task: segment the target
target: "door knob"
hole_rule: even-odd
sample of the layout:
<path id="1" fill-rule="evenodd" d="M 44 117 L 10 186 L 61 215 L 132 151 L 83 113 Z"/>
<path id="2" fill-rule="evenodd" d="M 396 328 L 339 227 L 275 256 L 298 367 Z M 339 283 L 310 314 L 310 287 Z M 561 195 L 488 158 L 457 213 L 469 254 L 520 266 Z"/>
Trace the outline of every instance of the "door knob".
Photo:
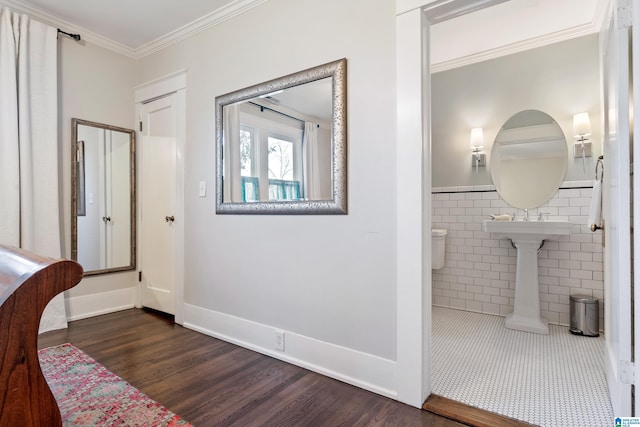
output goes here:
<path id="1" fill-rule="evenodd" d="M 106 223 L 111 221 L 111 217 L 109 216 L 104 216 L 103 215 L 102 220 Z"/>
<path id="2" fill-rule="evenodd" d="M 172 224 L 175 220 L 175 217 L 173 216 L 165 216 L 165 221 L 167 222 L 171 222 Z"/>

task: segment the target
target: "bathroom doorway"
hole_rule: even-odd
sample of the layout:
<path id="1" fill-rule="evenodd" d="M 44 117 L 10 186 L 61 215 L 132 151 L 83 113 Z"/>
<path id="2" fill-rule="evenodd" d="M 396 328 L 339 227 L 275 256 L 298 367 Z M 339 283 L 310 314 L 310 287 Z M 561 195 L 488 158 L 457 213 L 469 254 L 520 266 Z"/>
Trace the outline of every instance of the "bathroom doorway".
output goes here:
<path id="1" fill-rule="evenodd" d="M 425 213 L 425 222 L 427 217 L 428 218 L 428 222 L 432 222 L 432 215 L 430 211 L 429 213 Z M 434 157 L 433 159 L 427 159 L 431 162 L 437 162 L 443 160 L 441 159 L 439 160 Z M 431 280 L 427 280 L 425 277 L 425 284 L 429 284 L 429 286 L 432 286 Z M 434 347 L 436 344 L 436 338 L 432 336 L 433 337 L 429 337 L 434 340 Z M 486 4 L 488 2 L 481 2 L 479 3 L 484 3 Z M 427 311 L 427 309 L 425 306 L 424 310 Z M 489 6 L 493 6 L 493 4 L 489 4 Z M 429 342 L 429 338 L 425 340 Z M 436 20 L 435 20 L 435 22 L 441 22 Z M 437 226 L 437 228 L 440 228 L 440 226 Z M 473 322 L 477 322 L 475 319 Z M 430 11 L 427 11 L 427 15 L 429 12 Z M 611 387 L 611 384 L 608 386 Z M 426 189 L 424 190 L 428 190 L 430 189 Z M 436 374 L 434 371 L 434 375 Z M 435 382 L 434 380 L 432 383 Z M 431 93 L 428 94 L 431 95 Z M 464 2 L 467 3 L 469 2 Z"/>
<path id="2" fill-rule="evenodd" d="M 425 56 L 431 23 L 426 15 L 430 6 L 447 5 L 454 9 L 470 12 L 474 5 L 481 9 L 489 3 L 501 4 L 501 1 L 450 1 L 396 0 L 396 72 L 403 78 L 397 80 L 397 164 L 402 166 L 397 172 L 398 247 L 397 258 L 398 278 L 397 282 L 398 400 L 418 407 L 431 393 L 431 298 L 432 278 L 423 262 L 431 256 L 428 230 L 432 223 L 431 204 L 431 179 L 429 167 L 431 163 L 430 122 L 425 112 L 429 103 L 430 80 L 424 70 L 429 68 L 429 58 Z M 608 330 L 607 339 L 608 376 L 609 390 L 619 390 L 618 396 L 612 396 L 615 415 L 631 415 L 631 398 L 627 391 L 632 385 L 622 383 L 624 366 L 631 366 L 619 355 L 621 346 L 628 345 L 632 339 L 624 334 L 615 335 Z M 634 21 L 633 46 L 634 64 L 638 64 L 638 46 L 639 11 L 634 8 L 632 18 L 621 20 L 628 25 Z M 614 293 L 628 304 L 630 294 L 640 300 L 640 286 L 636 286 L 633 295 L 629 287 L 631 278 L 623 277 L 619 284 L 628 286 L 626 290 L 618 290 Z M 630 317 L 625 317 L 625 312 L 614 304 L 606 310 L 608 315 L 618 317 L 621 323 L 634 324 Z M 610 170 L 628 170 L 624 163 L 605 158 Z M 609 254 L 610 248 L 621 243 L 608 232 L 605 253 Z M 625 0 L 610 0 L 617 5 L 615 10 L 631 13 L 631 8 L 618 8 L 619 3 L 630 3 Z M 611 210 L 619 218 L 629 220 L 629 211 Z M 549 23 L 546 17 L 538 20 L 541 26 L 528 26 L 538 29 Z M 640 184 L 636 183 L 632 192 L 625 193 L 637 199 L 637 189 Z M 621 86 L 627 83 L 612 76 L 613 81 Z M 617 122 L 629 119 L 619 112 Z M 640 337 L 640 324 L 633 328 Z M 600 2 L 610 11 L 610 2 Z M 613 70 L 622 71 L 624 67 L 614 65 Z M 634 247 L 640 251 L 640 245 L 635 238 Z M 500 22 L 495 24 L 513 26 L 510 22 Z M 628 252 L 619 259 L 629 260 Z M 634 221 L 639 222 L 638 213 L 636 209 Z M 568 2 L 561 3 L 578 10 Z M 629 228 L 618 228 L 619 234 Z M 611 305 L 611 298 L 605 298 L 606 303 Z M 613 323 L 606 321 L 606 327 L 610 328 Z M 636 98 L 635 103 L 639 109 L 640 102 Z M 520 2 L 507 2 L 512 6 Z M 416 198 L 414 194 L 421 194 L 422 198 Z M 640 175 L 634 173 L 634 181 Z M 621 26 L 630 32 L 630 27 Z M 610 144 L 616 148 L 620 144 Z M 419 288 L 415 283 L 423 283 Z M 619 89 L 615 93 L 625 92 Z M 640 159 L 633 166 L 640 164 Z"/>

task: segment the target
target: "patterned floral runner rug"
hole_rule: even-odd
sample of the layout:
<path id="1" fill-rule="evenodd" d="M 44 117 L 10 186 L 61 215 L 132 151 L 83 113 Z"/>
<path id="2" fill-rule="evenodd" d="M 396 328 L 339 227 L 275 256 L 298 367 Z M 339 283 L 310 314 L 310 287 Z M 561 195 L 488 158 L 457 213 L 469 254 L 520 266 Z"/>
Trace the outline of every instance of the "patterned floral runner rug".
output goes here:
<path id="1" fill-rule="evenodd" d="M 42 371 L 59 406 L 64 427 L 80 427 L 115 426 L 175 427 L 179 426 L 190 427 L 190 424 L 110 371 L 79 349 L 68 343 L 38 351 Z"/>

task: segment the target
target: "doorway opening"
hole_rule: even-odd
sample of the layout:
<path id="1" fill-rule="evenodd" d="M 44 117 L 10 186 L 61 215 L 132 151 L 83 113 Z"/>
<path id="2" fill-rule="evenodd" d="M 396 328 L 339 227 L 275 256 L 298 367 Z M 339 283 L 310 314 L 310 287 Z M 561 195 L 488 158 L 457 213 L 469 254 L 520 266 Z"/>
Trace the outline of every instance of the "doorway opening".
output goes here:
<path id="1" fill-rule="evenodd" d="M 425 232 L 426 226 L 431 226 L 432 221 L 431 206 L 431 192 L 432 186 L 430 177 L 424 176 L 422 192 L 423 196 L 422 207 L 424 210 L 424 215 L 422 219 L 423 239 L 423 254 L 425 259 L 428 259 L 429 251 L 429 241 L 426 237 L 431 235 Z M 422 276 L 424 288 L 422 312 L 425 330 L 425 334 L 432 329 L 431 318 L 431 278 L 429 272 L 425 270 Z M 430 142 L 429 138 L 432 122 L 427 118 L 422 121 L 420 128 L 416 133 L 424 142 L 424 146 L 422 149 L 423 161 L 425 165 L 431 164 L 430 152 L 432 147 L 429 146 Z M 423 26 L 421 33 L 422 43 L 427 40 L 432 23 L 429 18 L 429 10 L 424 11 L 423 9 L 422 13 L 426 13 L 427 17 L 422 17 L 419 24 Z M 428 395 L 431 391 L 431 373 L 430 366 L 423 366 L 424 375 L 422 379 L 422 389 Z M 425 96 L 428 101 L 422 104 L 427 106 L 431 95 L 431 91 L 430 82 L 422 80 L 417 86 L 424 90 Z M 429 344 L 432 337 L 425 335 L 422 340 L 424 351 L 430 352 Z M 403 101 L 406 101 L 402 92 L 403 87 L 399 86 L 399 104 L 404 106 Z M 433 10 L 439 5 L 446 3 L 468 4 L 470 2 L 434 2 L 436 5 Z M 407 152 L 401 147 L 399 154 L 399 164 L 403 157 Z M 425 63 L 429 65 L 429 59 L 423 57 L 420 63 L 424 69 Z M 398 50 L 408 50 L 416 46 L 402 46 Z M 402 128 L 404 124 L 399 116 L 399 121 L 398 126 Z M 415 97 L 410 100 L 420 103 L 422 100 Z M 474 2 L 477 4 L 485 3 L 485 8 L 488 2 Z M 423 358 L 429 360 L 429 356 L 425 354 Z M 399 180 L 402 181 L 403 175 L 399 174 Z M 399 281 L 399 290 L 403 284 Z M 399 129 L 399 135 L 403 134 Z M 404 128 L 402 132 L 407 132 Z M 402 207 L 403 206 L 399 206 L 399 211 Z"/>

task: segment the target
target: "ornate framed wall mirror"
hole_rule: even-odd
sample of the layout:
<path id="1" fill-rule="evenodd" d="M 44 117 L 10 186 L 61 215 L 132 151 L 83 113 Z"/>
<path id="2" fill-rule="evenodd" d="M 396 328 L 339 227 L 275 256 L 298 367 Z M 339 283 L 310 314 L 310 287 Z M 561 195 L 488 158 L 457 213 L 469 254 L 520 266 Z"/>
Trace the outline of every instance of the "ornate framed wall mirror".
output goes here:
<path id="1" fill-rule="evenodd" d="M 72 184 L 71 229 L 71 258 L 83 266 L 85 275 L 91 275 L 130 270 L 134 270 L 136 266 L 136 233 L 135 212 L 136 206 L 135 179 L 135 131 L 114 126 L 72 118 L 72 155 L 71 180 Z"/>
<path id="2" fill-rule="evenodd" d="M 216 212 L 220 214 L 347 214 L 347 164 L 346 59 L 339 60 L 216 97 Z"/>

